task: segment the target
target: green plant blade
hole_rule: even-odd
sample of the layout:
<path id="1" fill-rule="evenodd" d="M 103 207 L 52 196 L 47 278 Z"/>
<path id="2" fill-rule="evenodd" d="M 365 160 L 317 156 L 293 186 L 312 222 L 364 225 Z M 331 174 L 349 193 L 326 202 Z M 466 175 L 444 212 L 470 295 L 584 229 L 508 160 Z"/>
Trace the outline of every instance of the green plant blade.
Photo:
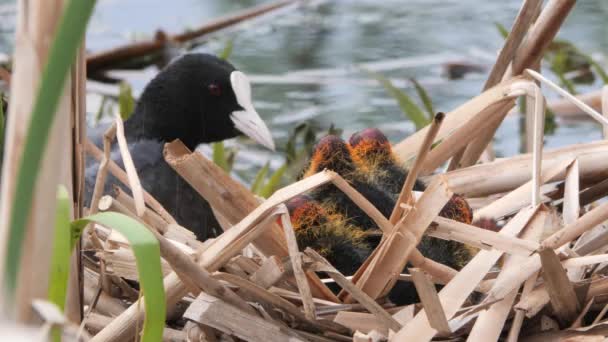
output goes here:
<path id="1" fill-rule="evenodd" d="M 509 34 L 509 30 L 503 25 L 500 23 L 496 22 L 494 23 L 501 36 L 506 39 L 507 38 Z"/>
<path id="2" fill-rule="evenodd" d="M 219 55 L 218 57 L 223 60 L 227 60 L 231 55 L 233 50 L 234 44 L 234 40 L 235 39 L 231 38 L 226 43 L 222 51 Z"/>
<path id="3" fill-rule="evenodd" d="M 428 94 L 425 89 L 421 86 L 417 80 L 413 78 L 410 78 L 410 80 L 414 86 L 420 99 L 422 102 L 428 114 L 428 120 L 432 120 L 433 119 L 435 115 L 435 111 L 432 104 L 432 101 L 428 95 Z"/>
<path id="4" fill-rule="evenodd" d="M 225 148 L 224 143 L 221 141 L 212 144 L 212 156 L 213 162 L 225 171 L 230 173 L 230 169 L 226 158 Z"/>
<path id="5" fill-rule="evenodd" d="M 66 295 L 72 247 L 71 223 L 70 214 L 70 202 L 67 190 L 64 186 L 60 186 L 58 190 L 53 243 L 53 253 L 51 259 L 51 266 L 49 278 L 49 284 L 48 297 L 49 301 L 55 304 L 62 310 L 64 310 Z"/>
<path id="6" fill-rule="evenodd" d="M 120 115 L 123 120 L 127 120 L 133 112 L 135 107 L 135 101 L 132 94 L 132 90 L 131 86 L 124 81 L 120 83 L 119 90 L 119 99 L 118 97 Z"/>
<path id="7" fill-rule="evenodd" d="M 61 94 L 70 68 L 74 60 L 95 4 L 94 0 L 68 1 L 49 51 L 48 60 L 43 72 L 36 98 L 34 102 L 30 121 L 25 140 L 22 157 L 19 164 L 14 196 L 10 214 L 10 226 L 7 255 L 5 261 L 4 288 L 8 298 L 13 298 L 26 228 L 31 209 L 32 199 L 43 154 Z"/>
<path id="8" fill-rule="evenodd" d="M 163 284 L 163 277 L 160 260 L 160 250 L 158 242 L 152 233 L 148 231 L 146 227 L 134 219 L 123 214 L 112 212 L 105 212 L 96 214 L 74 221 L 71 226 L 73 234 L 71 243 L 74 244 L 76 235 L 80 235 L 85 226 L 93 222 L 98 223 L 116 230 L 122 234 L 128 240 L 135 255 L 139 279 L 140 288 L 144 295 L 145 317 L 141 341 L 161 341 L 165 322 L 166 311 L 165 294 Z"/>
<path id="9" fill-rule="evenodd" d="M 59 186 L 57 194 L 57 200 L 52 254 L 49 277 L 48 300 L 56 305 L 63 311 L 65 307 L 70 267 L 70 262 L 72 251 L 71 235 L 70 202 L 68 192 L 64 186 Z M 51 330 L 51 337 L 54 342 L 61 342 L 61 331 L 57 326 Z"/>
<path id="10" fill-rule="evenodd" d="M 270 197 L 276 190 L 280 185 L 281 180 L 284 174 L 287 169 L 287 163 L 284 164 L 272 174 L 268 181 L 260 191 L 259 195 L 265 198 Z"/>
<path id="11" fill-rule="evenodd" d="M 417 131 L 430 123 L 430 120 L 426 116 L 423 111 L 406 93 L 395 87 L 389 79 L 378 73 L 364 69 L 363 70 L 380 83 L 394 99 L 396 99 L 402 112 L 415 124 Z"/>
<path id="12" fill-rule="evenodd" d="M 257 173 L 251 186 L 251 190 L 254 194 L 258 194 L 259 191 L 265 178 L 268 173 L 270 165 L 268 161 Z"/>

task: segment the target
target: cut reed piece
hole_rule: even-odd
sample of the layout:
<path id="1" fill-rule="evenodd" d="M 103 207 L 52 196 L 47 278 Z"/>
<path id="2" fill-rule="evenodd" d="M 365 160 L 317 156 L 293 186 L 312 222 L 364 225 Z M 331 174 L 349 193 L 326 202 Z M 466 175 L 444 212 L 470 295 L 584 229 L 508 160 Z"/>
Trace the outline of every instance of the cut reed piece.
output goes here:
<path id="1" fill-rule="evenodd" d="M 412 276 L 416 290 L 425 311 L 426 311 L 430 326 L 437 330 L 440 335 L 445 336 L 449 336 L 451 333 L 449 325 L 434 285 L 423 272 L 415 268 L 410 268 L 409 271 Z"/>
<path id="2" fill-rule="evenodd" d="M 136 213 L 138 217 L 142 217 L 144 215 L 145 207 L 143 195 L 143 190 L 129 150 L 125 136 L 124 127 L 122 119 L 118 113 L 115 113 L 116 136 L 121 156 L 125 169 L 129 183 L 129 187 L 133 195 L 135 203 Z"/>
<path id="3" fill-rule="evenodd" d="M 500 250 L 506 253 L 525 256 L 529 256 L 538 249 L 539 243 L 518 238 L 502 234 L 441 217 L 438 217 L 434 220 L 437 225 L 432 225 L 425 234 L 442 239 L 457 241 L 482 249 L 492 249 Z"/>
<path id="4" fill-rule="evenodd" d="M 435 116 L 422 143 L 421 143 L 420 148 L 413 164 L 408 173 L 392 212 L 389 220 L 391 224 L 395 225 L 403 215 L 404 211 L 400 204 L 404 203 L 405 204 L 410 203 L 411 193 L 423 164 L 427 155 L 431 149 L 434 140 L 440 128 L 445 115 L 444 113 L 439 112 Z"/>
<path id="5" fill-rule="evenodd" d="M 271 342 L 296 341 L 303 341 L 307 340 L 290 329 L 284 326 L 247 313 L 229 305 L 218 299 L 202 292 L 185 312 L 184 317 L 198 323 L 210 326 L 223 332 L 229 335 L 234 335 L 247 341 Z"/>
<path id="6" fill-rule="evenodd" d="M 251 275 L 250 280 L 261 287 L 267 289 L 274 285 L 286 276 L 289 270 L 277 256 L 271 256 L 265 260 L 257 271 Z"/>
<path id="7" fill-rule="evenodd" d="M 305 274 L 302 267 L 302 261 L 297 242 L 296 236 L 293 228 L 291 224 L 291 220 L 285 205 L 280 206 L 284 213 L 281 216 L 281 222 L 286 240 L 292 267 L 298 288 L 299 292 L 302 297 L 303 304 L 305 315 L 309 320 L 315 320 L 316 318 L 314 305 L 310 288 Z"/>
<path id="8" fill-rule="evenodd" d="M 467 197 L 481 197 L 510 191 L 531 180 L 532 163 L 530 153 L 491 162 L 449 172 L 444 175 L 448 180 L 449 185 L 452 190 Z M 608 142 L 602 140 L 590 143 L 578 144 L 556 149 L 544 151 L 542 165 L 551 165 L 565 159 L 579 159 L 580 181 L 600 181 L 605 179 L 608 166 Z M 564 179 L 565 171 L 555 177 Z"/>
<path id="9" fill-rule="evenodd" d="M 488 218 L 499 219 L 504 216 L 509 215 L 524 207 L 532 204 L 531 199 L 533 183 L 532 180 L 520 186 L 499 199 L 484 207 L 479 209 L 474 212 L 474 220 L 482 218 Z M 562 175 L 565 176 L 565 171 L 574 161 L 574 160 L 566 158 L 555 163 L 549 167 L 546 166 L 540 177 L 539 183 L 542 184 L 554 181 L 564 180 L 556 176 Z"/>
<path id="10" fill-rule="evenodd" d="M 568 278 L 566 273 L 561 264 L 558 257 L 552 249 L 548 248 L 542 248 L 539 251 L 543 272 L 543 277 L 548 294 L 555 313 L 562 324 L 567 325 L 571 323 L 576 319 L 580 306 L 574 289 Z"/>
<path id="11" fill-rule="evenodd" d="M 283 311 L 291 316 L 291 320 L 301 328 L 312 332 L 329 331 L 341 334 L 348 334 L 352 333 L 348 328 L 336 323 L 322 319 L 314 320 L 309 320 L 296 305 L 276 294 L 266 290 L 248 280 L 235 275 L 220 272 L 216 272 L 213 276 L 217 279 L 231 284 L 239 288 L 238 293 L 245 299 L 251 302 L 257 302 L 274 308 Z"/>

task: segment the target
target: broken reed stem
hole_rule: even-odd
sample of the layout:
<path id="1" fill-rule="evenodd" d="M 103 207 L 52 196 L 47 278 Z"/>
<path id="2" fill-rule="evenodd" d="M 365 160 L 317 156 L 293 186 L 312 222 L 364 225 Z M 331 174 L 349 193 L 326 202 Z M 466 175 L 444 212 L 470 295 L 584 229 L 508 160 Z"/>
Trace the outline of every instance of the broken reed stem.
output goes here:
<path id="1" fill-rule="evenodd" d="M 116 124 L 114 123 L 106 130 L 103 136 L 103 145 L 104 147 L 103 156 L 100 162 L 96 178 L 94 189 L 90 203 L 90 210 L 89 214 L 93 214 L 98 211 L 98 207 L 99 201 L 103 194 L 108 168 L 108 164 L 111 159 L 111 146 L 116 134 Z"/>
<path id="2" fill-rule="evenodd" d="M 281 221 L 286 240 L 293 271 L 300 294 L 302 298 L 303 305 L 306 318 L 312 321 L 316 319 L 315 309 L 310 288 L 305 274 L 302 267 L 302 259 L 298 248 L 296 236 L 293 228 L 291 224 L 291 220 L 289 214 L 285 205 L 281 205 L 281 210 L 284 212 L 281 216 Z"/>
<path id="3" fill-rule="evenodd" d="M 511 73 L 504 76 L 508 79 L 512 75 L 520 75 L 527 68 L 537 65 L 552 41 L 576 0 L 551 0 L 547 4 L 536 20 L 534 25 L 529 30 L 525 40 L 518 49 L 512 63 Z M 481 137 L 467 147 L 461 165 L 463 167 L 474 165 L 492 139 L 498 126 L 492 130 L 488 129 Z M 505 110 L 501 115 L 507 115 Z M 534 19 L 535 13 L 531 18 Z"/>
<path id="4" fill-rule="evenodd" d="M 494 64 L 486 81 L 483 88 L 484 91 L 498 84 L 502 79 L 524 38 L 530 26 L 535 19 L 538 12 L 542 4 L 542 0 L 525 0 L 522 5 L 518 14 Z M 478 144 L 482 144 L 488 139 L 485 137 L 489 135 L 493 137 L 494 133 L 504 118 L 504 115 L 500 115 L 498 120 L 489 127 L 486 132 L 481 132 L 481 137 L 470 143 L 471 145 Z M 467 146 L 465 146 L 457 153 L 453 157 L 448 168 L 449 172 L 459 167 Z M 505 113 L 508 111 L 500 110 Z"/>
<path id="5" fill-rule="evenodd" d="M 423 307 L 428 317 L 429 323 L 433 328 L 437 330 L 440 335 L 445 336 L 449 336 L 451 332 L 447 319 L 434 285 L 423 272 L 416 268 L 410 268 L 409 270 L 411 275 L 417 292 Z"/>
<path id="6" fill-rule="evenodd" d="M 533 22 L 542 5 L 543 0 L 524 0 L 519 12 L 516 18 L 492 69 L 484 85 L 483 90 L 486 90 L 498 84 L 502 79 L 509 65 L 513 59 L 527 32 L 529 27 Z"/>
<path id="7" fill-rule="evenodd" d="M 168 223 L 177 223 L 173 217 L 165 210 L 159 202 L 150 195 L 147 191 L 143 190 L 143 195 L 146 203 Z M 108 171 L 115 177 L 123 184 L 128 187 L 129 185 L 129 181 L 126 173 L 112 160 L 108 160 Z M 86 153 L 93 157 L 98 161 L 101 161 L 103 157 L 103 152 L 94 144 L 88 139 L 85 144 Z"/>
<path id="8" fill-rule="evenodd" d="M 417 155 L 413 165 L 410 169 L 408 173 L 397 201 L 396 202 L 389 219 L 390 223 L 394 225 L 400 219 L 404 212 L 403 208 L 401 206 L 402 203 L 406 204 L 410 202 L 411 193 L 425 159 L 430 150 L 443 121 L 445 114 L 439 111 L 435 116 L 424 139 L 421 144 Z"/>
<path id="9" fill-rule="evenodd" d="M 116 113 L 115 121 L 116 127 L 116 137 L 122 159 L 129 182 L 129 184 L 135 203 L 136 213 L 139 217 L 143 216 L 145 209 L 143 190 L 129 150 L 125 136 L 123 123 L 122 119 L 118 113 Z"/>
<path id="10" fill-rule="evenodd" d="M 519 75 L 527 68 L 533 65 L 539 61 L 559 30 L 570 11 L 576 2 L 575 0 L 550 0 L 544 7 L 534 25 L 530 30 L 526 40 L 517 52 L 513 61 L 512 70 L 512 75 Z"/>

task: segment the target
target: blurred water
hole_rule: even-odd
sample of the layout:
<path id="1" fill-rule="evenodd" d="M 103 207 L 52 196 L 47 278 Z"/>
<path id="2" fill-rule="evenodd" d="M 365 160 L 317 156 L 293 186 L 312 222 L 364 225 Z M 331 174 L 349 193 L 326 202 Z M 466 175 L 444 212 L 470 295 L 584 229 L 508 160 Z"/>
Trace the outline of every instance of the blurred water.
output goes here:
<path id="1" fill-rule="evenodd" d="M 323 82 L 268 84 L 269 77 L 299 70 L 344 68 L 354 64 L 404 58 L 416 58 L 417 66 L 405 68 L 389 68 L 382 71 L 387 76 L 404 82 L 410 77 L 416 77 L 424 84 L 438 110 L 448 111 L 479 93 L 486 76 L 482 74 L 471 74 L 461 80 L 447 81 L 442 75 L 441 63 L 461 60 L 490 66 L 503 41 L 493 23 L 498 22 L 509 28 L 518 10 L 522 0 L 489 1 L 479 0 L 433 0 L 385 1 L 365 0 L 359 1 L 337 0 L 300 8 L 268 20 L 244 25 L 235 30 L 217 35 L 198 50 L 220 52 L 228 38 L 235 38 L 231 61 L 255 80 L 266 81 L 253 86 L 254 96 L 258 110 L 271 127 L 280 147 L 289 131 L 303 120 L 314 120 L 326 128 L 332 123 L 345 130 L 345 136 L 363 127 L 378 126 L 395 142 L 412 133 L 414 129 L 383 89 L 365 81 L 365 75 L 349 72 L 344 73 L 324 71 L 314 75 Z M 113 47 L 141 37 L 150 37 L 158 28 L 173 33 L 198 26 L 207 20 L 263 2 L 243 0 L 214 1 L 192 0 L 99 0 L 87 36 L 87 48 L 92 51 Z M 602 59 L 608 48 L 608 27 L 604 23 L 608 16 L 608 2 L 604 0 L 587 0 L 578 2 L 558 36 L 574 42 L 584 51 Z M 561 123 L 555 135 L 547 137 L 547 145 L 553 147 L 600 138 L 599 126 L 591 122 Z M 519 151 L 518 117 L 510 116 L 497 133 L 496 150 L 499 155 L 510 156 Z M 241 154 L 243 169 L 263 164 L 270 154 L 254 146 L 246 146 Z M 11 27 L 11 20 L 3 14 L 3 5 L 12 1 L 0 0 L 0 52 L 8 52 L 11 48 L 11 34 L 1 34 Z M 149 75 L 129 78 L 137 90 L 144 85 Z M 279 153 L 272 155 L 278 164 L 281 158 Z"/>

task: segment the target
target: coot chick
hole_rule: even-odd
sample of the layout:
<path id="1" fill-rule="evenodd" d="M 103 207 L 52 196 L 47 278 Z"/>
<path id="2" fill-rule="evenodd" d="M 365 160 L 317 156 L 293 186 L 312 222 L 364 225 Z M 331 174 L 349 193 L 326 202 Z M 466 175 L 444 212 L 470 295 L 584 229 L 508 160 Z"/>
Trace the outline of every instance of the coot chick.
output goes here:
<path id="1" fill-rule="evenodd" d="M 303 249 L 310 247 L 324 257 L 333 265 L 338 265 L 341 272 L 346 275 L 351 275 L 355 273 L 372 251 L 365 240 L 365 231 L 349 223 L 346 218 L 333 210 L 324 208 L 311 197 L 306 195 L 300 195 L 288 201 L 286 205 L 289 211 L 299 247 Z"/>
<path id="2" fill-rule="evenodd" d="M 345 179 L 359 192 L 372 203 L 386 217 L 390 216 L 395 201 L 387 194 L 370 184 L 366 183 L 353 161 L 347 144 L 339 137 L 330 134 L 320 140 L 315 146 L 307 169 L 303 176 L 306 177 L 326 169 L 334 171 Z M 331 208 L 349 219 L 351 223 L 365 230 L 378 228 L 374 221 L 340 190 L 332 184 L 325 184 L 311 191 L 311 196 L 325 207 Z"/>
<path id="3" fill-rule="evenodd" d="M 198 53 L 184 55 L 166 67 L 146 86 L 137 104 L 134 112 L 125 123 L 125 134 L 133 160 L 143 186 L 180 224 L 194 232 L 199 240 L 204 240 L 217 234 L 220 230 L 207 202 L 165 162 L 162 152 L 164 144 L 178 138 L 192 151 L 200 144 L 218 141 L 244 134 L 270 149 L 275 149 L 272 136 L 252 105 L 250 84 L 246 76 L 229 63 L 211 55 Z M 94 187 L 98 164 L 94 159 L 88 157 L 86 169 L 86 197 L 89 202 Z M 105 126 L 89 133 L 89 138 L 100 147 Z M 105 192 L 109 192 L 112 185 L 122 185 L 117 179 L 108 175 Z M 112 153 L 112 159 L 122 166 L 122 162 L 117 146 Z"/>
<path id="4" fill-rule="evenodd" d="M 370 128 L 354 133 L 349 140 L 349 144 L 353 160 L 357 166 L 363 173 L 369 182 L 389 193 L 396 199 L 400 193 L 407 177 L 409 171 L 399 165 L 393 152 L 390 142 L 384 134 L 379 130 L 375 128 Z M 413 190 L 418 191 L 423 191 L 425 187 L 423 183 L 416 179 Z"/>

